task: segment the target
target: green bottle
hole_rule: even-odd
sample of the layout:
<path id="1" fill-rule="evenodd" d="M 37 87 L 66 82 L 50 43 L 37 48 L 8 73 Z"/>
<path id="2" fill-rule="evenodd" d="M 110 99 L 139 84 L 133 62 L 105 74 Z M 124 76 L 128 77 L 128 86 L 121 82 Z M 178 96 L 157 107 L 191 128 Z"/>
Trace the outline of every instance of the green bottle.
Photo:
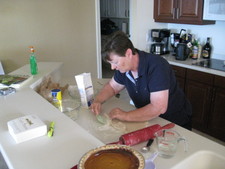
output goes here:
<path id="1" fill-rule="evenodd" d="M 36 57 L 34 51 L 34 47 L 32 46 L 30 46 L 30 53 L 31 51 L 30 58 L 30 67 L 31 73 L 32 75 L 36 75 L 38 72 L 37 62 Z"/>

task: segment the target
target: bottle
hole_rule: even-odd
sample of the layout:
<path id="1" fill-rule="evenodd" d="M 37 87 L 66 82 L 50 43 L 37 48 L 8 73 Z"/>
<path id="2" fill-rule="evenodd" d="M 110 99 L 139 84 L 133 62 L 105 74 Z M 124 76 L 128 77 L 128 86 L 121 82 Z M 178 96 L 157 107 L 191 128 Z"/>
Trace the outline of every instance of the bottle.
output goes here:
<path id="1" fill-rule="evenodd" d="M 200 44 L 198 44 L 198 59 L 200 59 L 202 52 L 202 45 Z"/>
<path id="2" fill-rule="evenodd" d="M 38 70 L 36 58 L 34 51 L 34 47 L 32 46 L 28 47 L 30 48 L 30 53 L 31 51 L 30 56 L 30 70 L 32 75 L 36 75 L 38 72 Z"/>
<path id="3" fill-rule="evenodd" d="M 211 38 L 207 37 L 207 41 L 205 45 L 203 46 L 202 51 L 202 57 L 205 59 L 210 59 L 211 54 L 211 50 L 210 39 Z"/>
<path id="4" fill-rule="evenodd" d="M 198 57 L 198 42 L 195 38 L 192 44 L 192 59 L 197 59 Z"/>

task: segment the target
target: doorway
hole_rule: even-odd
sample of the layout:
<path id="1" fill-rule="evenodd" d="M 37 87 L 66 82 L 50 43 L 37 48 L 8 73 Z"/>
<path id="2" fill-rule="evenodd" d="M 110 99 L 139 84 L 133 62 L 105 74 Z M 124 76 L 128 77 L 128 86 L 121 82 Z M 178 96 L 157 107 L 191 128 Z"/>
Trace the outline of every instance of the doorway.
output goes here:
<path id="1" fill-rule="evenodd" d="M 97 29 L 97 43 L 98 43 L 97 47 L 98 65 L 98 77 L 101 78 L 110 78 L 113 76 L 114 72 L 111 68 L 110 64 L 104 61 L 101 56 L 101 50 L 102 46 L 109 35 L 114 32 L 119 30 L 124 32 L 125 33 L 129 36 L 130 36 L 130 0 L 97 0 L 96 7 L 97 11 L 96 15 Z"/>

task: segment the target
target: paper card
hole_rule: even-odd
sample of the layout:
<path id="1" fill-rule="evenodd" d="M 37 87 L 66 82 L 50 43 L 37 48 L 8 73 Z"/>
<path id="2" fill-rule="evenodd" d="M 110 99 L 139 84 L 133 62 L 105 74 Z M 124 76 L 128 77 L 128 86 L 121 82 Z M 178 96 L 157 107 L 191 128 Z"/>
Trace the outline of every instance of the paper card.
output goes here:
<path id="1" fill-rule="evenodd" d="M 47 132 L 47 125 L 41 121 L 39 117 L 36 115 L 28 115 L 10 121 L 7 123 L 9 132 L 13 138 L 16 142 L 16 143 L 20 143 L 31 139 L 45 135 Z"/>
<path id="2" fill-rule="evenodd" d="M 74 76 L 76 77 L 75 78 L 77 84 L 81 99 L 81 102 L 82 106 L 86 107 L 88 108 L 91 104 L 94 98 L 94 92 L 91 78 L 91 74 L 89 73 L 83 73 L 79 75 Z"/>

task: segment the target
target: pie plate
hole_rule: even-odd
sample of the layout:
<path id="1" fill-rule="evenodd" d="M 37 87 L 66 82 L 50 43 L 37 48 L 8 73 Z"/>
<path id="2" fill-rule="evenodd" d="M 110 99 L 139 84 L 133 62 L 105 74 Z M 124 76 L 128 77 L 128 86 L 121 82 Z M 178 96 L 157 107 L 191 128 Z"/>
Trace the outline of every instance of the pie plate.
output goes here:
<path id="1" fill-rule="evenodd" d="M 95 169 L 101 169 L 106 167 L 110 169 L 132 169 L 130 168 L 137 169 L 144 169 L 145 165 L 145 161 L 143 155 L 129 146 L 112 144 L 114 145 L 107 145 L 96 148 L 86 153 L 81 159 L 78 165 L 78 169 L 90 169 L 88 168 Z"/>

